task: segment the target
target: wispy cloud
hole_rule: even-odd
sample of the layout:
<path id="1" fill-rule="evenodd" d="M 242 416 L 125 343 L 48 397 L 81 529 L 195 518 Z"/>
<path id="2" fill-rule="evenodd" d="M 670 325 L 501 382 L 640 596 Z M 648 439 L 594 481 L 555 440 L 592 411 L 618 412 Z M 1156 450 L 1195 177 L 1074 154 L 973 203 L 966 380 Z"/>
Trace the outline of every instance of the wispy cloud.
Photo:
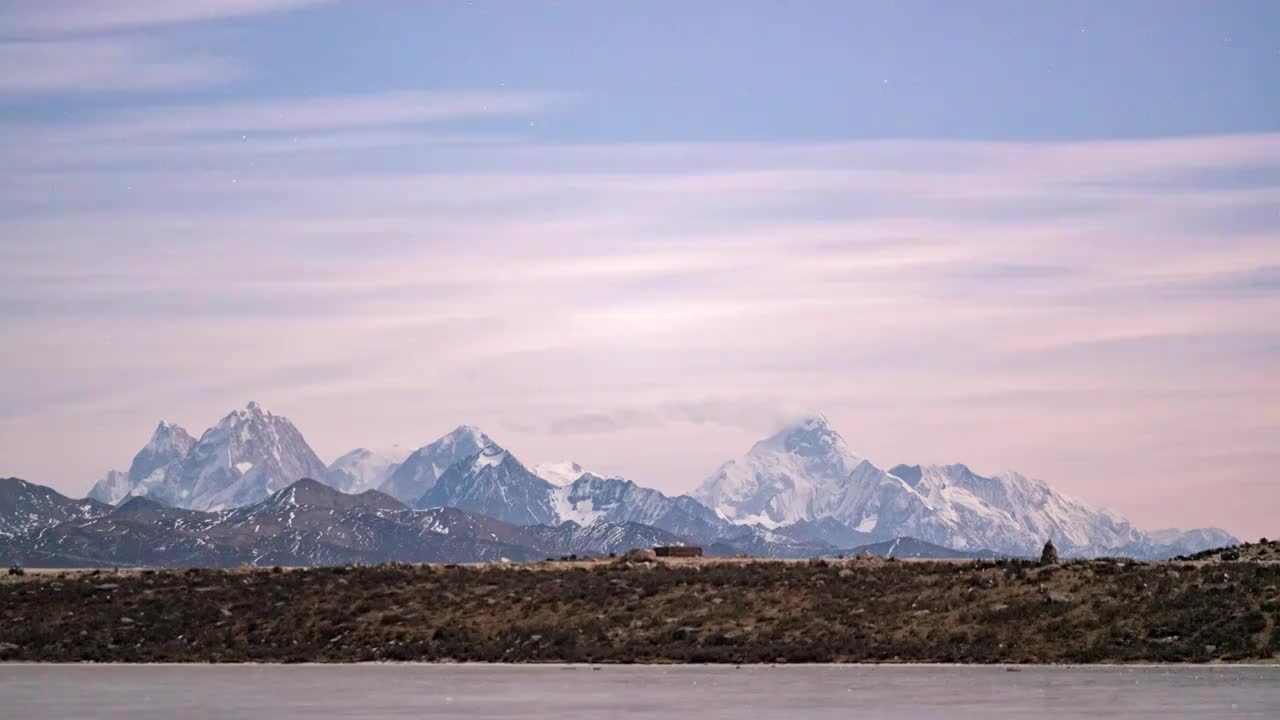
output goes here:
<path id="1" fill-rule="evenodd" d="M 175 26 L 300 9 L 325 0 L 119 0 L 111 3 L 92 0 L 12 0 L 0 8 L 0 94 L 17 95 L 123 92 L 129 93 L 191 91 L 238 80 L 248 72 L 240 60 L 213 46 L 194 42 L 188 34 L 155 31 L 158 26 Z"/>
<path id="2" fill-rule="evenodd" d="M 244 101 L 128 110 L 104 115 L 98 127 L 105 131 L 128 136 L 149 135 L 180 135 L 227 132 L 282 132 L 399 126 L 481 117 L 539 113 L 553 108 L 564 99 L 552 94 L 505 92 L 387 92 L 325 97 L 276 98 L 268 101 Z"/>
<path id="3" fill-rule="evenodd" d="M 94 0 L 9 0 L 5 7 L 0 9 L 0 34 L 44 34 L 101 32 L 194 22 L 201 22 L 292 10 L 324 3 L 330 0 L 113 0 L 109 2 Z"/>
<path id="4" fill-rule="evenodd" d="M 225 82 L 240 76 L 243 70 L 239 63 L 206 51 L 178 46 L 173 43 L 135 37 L 93 38 L 92 39 L 0 42 L 0 93 L 36 93 L 78 91 L 120 91 L 135 92 L 197 87 Z"/>

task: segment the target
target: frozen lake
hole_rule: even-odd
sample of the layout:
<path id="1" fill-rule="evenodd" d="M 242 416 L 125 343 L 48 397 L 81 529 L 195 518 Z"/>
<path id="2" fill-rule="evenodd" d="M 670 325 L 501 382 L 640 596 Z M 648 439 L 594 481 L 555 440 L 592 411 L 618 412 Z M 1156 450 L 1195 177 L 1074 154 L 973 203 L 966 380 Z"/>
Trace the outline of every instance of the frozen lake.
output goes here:
<path id="1" fill-rule="evenodd" d="M 900 719 L 909 718 L 1280 718 L 1280 667 L 1075 667 L 1033 668 L 908 666 L 656 667 L 377 665 L 214 666 L 0 665 L 0 703 L 4 716 L 17 720 L 94 718 L 101 720 L 256 718 L 283 720 L 330 718 L 555 718 L 559 720 L 611 718 L 694 718 L 698 720 L 782 718 Z"/>

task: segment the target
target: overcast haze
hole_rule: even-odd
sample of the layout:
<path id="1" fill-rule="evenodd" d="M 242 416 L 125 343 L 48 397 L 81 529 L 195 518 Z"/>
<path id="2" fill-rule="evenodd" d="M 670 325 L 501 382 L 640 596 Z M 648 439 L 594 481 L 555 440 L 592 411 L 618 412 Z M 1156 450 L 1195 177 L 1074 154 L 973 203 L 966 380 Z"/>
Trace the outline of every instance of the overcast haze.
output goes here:
<path id="1" fill-rule="evenodd" d="M 589 2 L 224 0 L 85 2 L 7 1 L 0 14 L 0 471 L 81 496 L 108 468 L 125 468 L 162 417 L 198 433 L 250 399 L 293 420 L 326 462 L 357 446 L 417 448 L 461 423 L 479 425 L 528 464 L 567 459 L 671 492 L 683 492 L 791 417 L 821 410 L 855 451 L 876 463 L 965 462 L 981 473 L 1015 469 L 1148 527 L 1218 525 L 1246 538 L 1280 533 L 1280 4 L 1272 2 Z"/>

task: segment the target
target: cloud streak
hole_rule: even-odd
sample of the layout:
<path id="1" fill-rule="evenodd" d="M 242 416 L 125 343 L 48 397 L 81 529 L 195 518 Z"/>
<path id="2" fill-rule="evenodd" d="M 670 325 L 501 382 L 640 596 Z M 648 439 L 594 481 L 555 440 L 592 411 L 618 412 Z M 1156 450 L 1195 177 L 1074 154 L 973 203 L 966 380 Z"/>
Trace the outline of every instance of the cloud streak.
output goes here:
<path id="1" fill-rule="evenodd" d="M 77 91 L 116 91 L 139 92 L 196 87 L 227 82 L 241 76 L 243 71 L 238 62 L 208 52 L 140 38 L 105 38 L 45 41 L 0 42 L 0 93 L 20 94 Z"/>
<path id="2" fill-rule="evenodd" d="M 95 0 L 11 0 L 4 9 L 0 9 L 0 27 L 13 34 L 53 34 L 90 33 L 209 21 L 287 11 L 323 4 L 330 0 L 114 0 L 110 2 L 99 2 Z"/>

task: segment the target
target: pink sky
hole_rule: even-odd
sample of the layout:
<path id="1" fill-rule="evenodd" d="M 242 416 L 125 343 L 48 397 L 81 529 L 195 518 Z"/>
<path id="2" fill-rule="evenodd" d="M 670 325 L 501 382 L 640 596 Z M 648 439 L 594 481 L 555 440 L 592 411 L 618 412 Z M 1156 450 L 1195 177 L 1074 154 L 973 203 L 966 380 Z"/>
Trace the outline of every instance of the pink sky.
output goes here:
<path id="1" fill-rule="evenodd" d="M 1219 525 L 1244 538 L 1280 534 L 1280 212 L 1280 139 L 1276 112 L 1274 39 L 1244 5 L 1181 4 L 1156 18 L 1086 2 L 1064 24 L 1055 5 L 1021 4 L 1018 29 L 957 10 L 941 4 L 876 6 L 877 26 L 842 2 L 771 23 L 776 2 L 721 18 L 707 5 L 687 14 L 684 35 L 578 4 L 401 3 L 397 13 L 360 12 L 364 4 L 305 0 L 129 0 L 104 13 L 99 2 L 15 3 L 0 9 L 0 249 L 0 471 L 81 496 L 108 468 L 125 468 L 161 418 L 198 433 L 250 399 L 292 419 L 326 461 L 358 446 L 416 448 L 460 424 L 478 425 L 529 464 L 567 459 L 676 494 L 799 413 L 823 411 L 854 450 L 878 464 L 963 462 L 984 474 L 1015 469 L 1148 527 Z M 908 52 L 902 38 L 947 45 Z M 591 34 L 573 33 L 573 19 L 590 18 Z M 740 29 L 707 39 L 701 27 Z"/>

